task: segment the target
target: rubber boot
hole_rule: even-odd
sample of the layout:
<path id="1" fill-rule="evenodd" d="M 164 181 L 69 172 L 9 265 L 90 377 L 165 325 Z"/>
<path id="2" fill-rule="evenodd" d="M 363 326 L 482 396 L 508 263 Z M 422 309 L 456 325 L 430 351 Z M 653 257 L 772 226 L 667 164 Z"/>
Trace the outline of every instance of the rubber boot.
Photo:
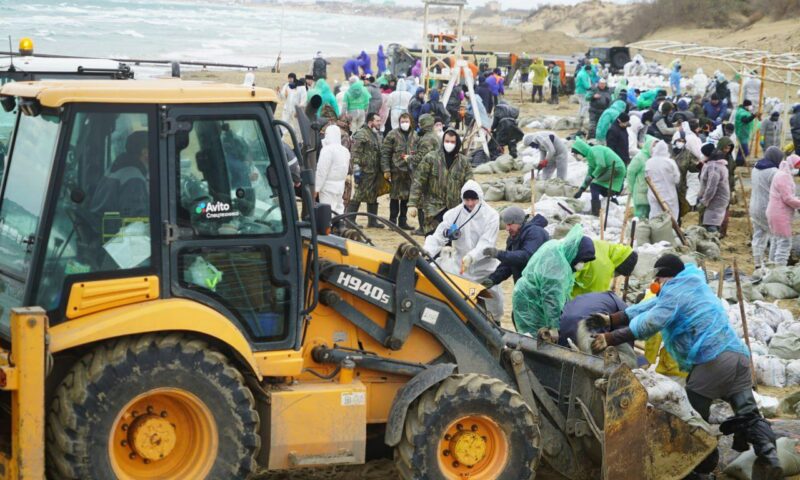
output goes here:
<path id="1" fill-rule="evenodd" d="M 374 218 L 370 216 L 367 227 L 372 228 L 383 229 L 384 225 Z M 378 213 L 378 203 L 367 203 L 367 209 L 368 213 L 375 215 L 379 214 Z"/>
<path id="2" fill-rule="evenodd" d="M 400 200 L 396 199 L 390 199 L 390 209 L 389 220 L 397 226 L 397 221 L 400 208 Z"/>
<path id="3" fill-rule="evenodd" d="M 745 422 L 745 442 L 751 444 L 757 457 L 752 468 L 751 480 L 778 480 L 783 478 L 783 472 L 777 455 L 776 442 L 776 436 L 769 422 L 763 418 L 758 410 L 757 403 L 751 390 L 747 390 L 730 395 L 729 401 L 737 418 L 757 417 L 754 421 Z M 742 448 L 747 446 L 742 440 Z M 734 443 L 736 440 L 736 434 L 734 434 Z"/>
<path id="4" fill-rule="evenodd" d="M 347 210 L 346 208 L 347 213 L 353 213 L 358 212 L 360 208 L 361 202 L 351 201 L 348 203 Z M 353 217 L 348 220 L 357 226 L 361 226 L 357 223 L 357 217 Z"/>
<path id="5" fill-rule="evenodd" d="M 592 199 L 591 202 L 591 214 L 594 216 L 599 217 L 600 213 L 601 206 L 602 204 L 600 199 L 594 200 L 596 199 Z"/>
<path id="6" fill-rule="evenodd" d="M 400 200 L 399 207 L 399 222 L 398 226 L 404 230 L 414 230 L 414 228 L 410 226 L 407 222 L 408 200 Z"/>
<path id="7" fill-rule="evenodd" d="M 424 230 L 425 219 L 425 215 L 423 211 L 419 208 L 416 209 L 418 213 L 417 217 L 419 221 L 419 228 L 413 231 L 414 236 L 415 235 L 424 236 L 426 232 Z"/>

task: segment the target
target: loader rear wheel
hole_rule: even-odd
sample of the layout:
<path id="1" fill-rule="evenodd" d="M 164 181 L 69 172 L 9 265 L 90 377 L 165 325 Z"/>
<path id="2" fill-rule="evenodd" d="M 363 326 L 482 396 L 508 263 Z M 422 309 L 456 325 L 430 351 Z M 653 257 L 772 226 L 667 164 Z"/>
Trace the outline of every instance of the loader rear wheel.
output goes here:
<path id="1" fill-rule="evenodd" d="M 455 480 L 528 479 L 533 477 L 540 458 L 540 438 L 538 426 L 533 414 L 520 395 L 501 380 L 477 374 L 451 376 L 425 393 L 409 410 L 402 439 L 395 452 L 395 459 L 401 477 L 405 479 Z"/>
<path id="2" fill-rule="evenodd" d="M 223 354 L 212 349 L 206 342 L 179 334 L 128 337 L 98 347 L 82 358 L 67 375 L 57 390 L 48 415 L 47 434 L 48 475 L 53 478 L 77 479 L 92 478 L 116 478 L 125 480 L 208 478 L 245 478 L 256 469 L 255 457 L 260 446 L 259 421 L 252 393 L 247 387 L 241 374 Z"/>

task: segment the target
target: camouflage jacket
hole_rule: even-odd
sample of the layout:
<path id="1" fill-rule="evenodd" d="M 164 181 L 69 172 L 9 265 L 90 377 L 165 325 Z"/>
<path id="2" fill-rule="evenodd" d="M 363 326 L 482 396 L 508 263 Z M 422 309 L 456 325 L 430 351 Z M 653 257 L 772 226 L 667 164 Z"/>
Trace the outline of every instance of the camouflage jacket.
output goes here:
<path id="1" fill-rule="evenodd" d="M 362 174 L 369 175 L 381 172 L 380 158 L 381 148 L 380 140 L 377 134 L 364 124 L 352 137 L 351 157 L 353 164 L 359 166 Z"/>
<path id="2" fill-rule="evenodd" d="M 411 131 L 405 136 L 400 128 L 396 128 L 387 134 L 384 139 L 381 150 L 381 165 L 383 173 L 392 171 L 399 172 L 408 172 L 411 170 L 410 165 L 411 156 L 417 142 L 417 136 L 415 132 Z M 403 155 L 407 155 L 407 159 L 402 159 Z"/>
<path id="3" fill-rule="evenodd" d="M 414 172 L 412 186 L 409 199 L 409 205 L 421 208 L 427 216 L 433 216 L 446 209 L 453 208 L 461 202 L 460 193 L 462 187 L 466 181 L 473 178 L 473 173 L 471 165 L 467 157 L 459 153 L 450 168 L 446 167 L 445 155 L 443 150 L 440 148 L 427 154 L 421 161 Z M 424 198 L 424 205 L 418 205 L 420 198 Z"/>

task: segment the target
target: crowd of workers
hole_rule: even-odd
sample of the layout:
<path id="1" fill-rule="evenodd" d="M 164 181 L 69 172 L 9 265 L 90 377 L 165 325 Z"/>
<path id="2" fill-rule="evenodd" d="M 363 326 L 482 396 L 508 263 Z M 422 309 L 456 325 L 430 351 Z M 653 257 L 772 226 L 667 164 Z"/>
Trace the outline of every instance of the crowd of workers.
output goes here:
<path id="1" fill-rule="evenodd" d="M 513 280 L 512 319 L 516 330 L 567 346 L 578 343 L 579 321 L 594 331 L 591 349 L 595 352 L 660 335 L 665 351 L 687 373 L 686 388 L 691 405 L 707 420 L 712 400 L 721 399 L 732 405 L 735 415 L 722 429 L 753 446 L 758 457 L 752 478 L 781 478 L 773 432 L 758 411 L 753 395 L 748 353 L 699 269 L 673 255 L 663 255 L 656 263 L 656 274 L 647 299 L 629 306 L 609 289 L 615 276 L 630 276 L 639 257 L 631 247 L 588 237 L 578 224 L 563 239 L 551 239 L 546 230 L 548 220 L 539 214 L 531 217 L 514 205 L 499 212 L 484 200 L 482 187 L 473 179 L 472 157 L 468 157 L 458 130 L 478 116 L 492 139 L 490 148 L 495 155 L 505 148 L 515 157 L 517 143 L 540 152 L 532 176 L 566 179 L 570 154 L 588 165 L 588 173 L 574 197 L 590 192 L 591 214 L 599 216 L 603 199 L 629 193 L 634 215 L 645 220 L 666 212 L 679 224 L 690 211 L 700 211 L 700 223 L 709 231 L 725 235 L 737 166 L 743 168 L 756 141 L 765 153 L 753 166 L 749 206 L 753 227 L 752 249 L 756 267 L 787 264 L 791 245 L 793 212 L 800 207 L 792 174 L 800 165 L 800 157 L 783 151 L 779 110 L 762 119 L 752 85 L 744 83 L 744 100 L 737 106 L 724 74 L 694 81 L 695 92 L 681 93 L 681 65 L 675 64 L 669 77 L 671 94 L 660 88 L 644 91 L 628 89 L 625 78 L 612 90 L 597 63 L 580 64 L 575 80 L 580 132 L 567 139 L 547 130 L 525 135 L 516 127 L 517 110 L 502 99 L 507 85 L 500 69 L 479 72 L 472 103 L 469 88 L 455 88 L 443 102 L 438 89 L 420 85 L 418 64 L 400 79 L 387 72 L 381 48 L 376 80 L 366 52 L 344 65 L 347 83 L 332 90 L 326 79 L 327 62 L 318 54 L 305 80 L 291 74 L 283 90 L 285 118 L 294 122 L 298 106 L 322 134 L 316 173 L 316 187 L 320 202 L 329 203 L 335 213 L 357 212 L 365 202 L 369 228 L 384 228 L 377 219 L 379 196 L 390 194 L 390 221 L 402 229 L 413 230 L 408 219 L 418 218 L 417 234 L 425 236 L 424 248 L 433 258 L 450 259 L 458 273 L 493 292 L 485 308 L 496 320 L 503 316 L 502 281 Z M 543 102 L 545 82 L 556 104 L 561 84 L 559 66 L 534 59 L 521 72 L 521 82 L 532 81 L 532 102 Z M 708 478 L 719 460 L 715 451 L 689 478 Z M 800 136 L 800 105 L 795 107 L 791 134 Z M 505 249 L 496 248 L 501 222 L 508 234 Z M 696 201 L 690 201 L 688 193 L 691 180 L 700 182 Z"/>

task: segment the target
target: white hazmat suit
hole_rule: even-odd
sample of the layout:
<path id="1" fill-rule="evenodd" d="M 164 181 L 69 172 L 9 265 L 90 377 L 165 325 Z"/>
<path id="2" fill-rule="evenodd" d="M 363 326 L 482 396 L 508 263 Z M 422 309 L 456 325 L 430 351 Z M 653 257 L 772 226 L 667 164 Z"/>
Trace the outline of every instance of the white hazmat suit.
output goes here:
<path id="1" fill-rule="evenodd" d="M 709 81 L 708 76 L 704 73 L 702 68 L 698 68 L 695 74 L 692 78 L 692 82 L 693 86 L 692 95 L 697 95 L 704 96 L 708 87 Z"/>
<path id="2" fill-rule="evenodd" d="M 538 133 L 526 134 L 523 138 L 523 145 L 527 146 L 538 145 L 538 149 L 540 153 L 539 162 L 535 168 L 541 167 L 541 172 L 539 178 L 546 180 L 552 178 L 555 172 L 558 179 L 566 180 L 569 151 L 564 141 L 552 132 L 547 131 L 537 132 Z"/>
<path id="3" fill-rule="evenodd" d="M 329 204 L 334 214 L 342 214 L 344 210 L 343 196 L 345 188 L 345 181 L 348 173 L 350 162 L 350 151 L 341 144 L 341 131 L 337 125 L 329 125 L 325 130 L 316 171 L 315 184 L 319 198 L 319 202 Z"/>
<path id="4" fill-rule="evenodd" d="M 645 173 L 649 177 L 673 216 L 677 219 L 679 212 L 679 200 L 677 191 L 677 187 L 680 181 L 680 172 L 678 167 L 674 160 L 670 157 L 668 144 L 663 141 L 657 140 L 652 147 L 652 156 L 647 162 L 645 168 Z M 649 218 L 653 218 L 664 211 L 652 191 L 648 188 L 648 199 L 650 206 Z"/>
<path id="5" fill-rule="evenodd" d="M 390 94 L 388 99 L 390 112 L 391 129 L 395 129 L 399 127 L 399 118 L 401 114 L 407 112 L 408 105 L 412 97 L 411 93 L 407 91 L 404 79 L 398 80 L 396 90 Z"/>
<path id="6" fill-rule="evenodd" d="M 471 190 L 478 194 L 479 201 L 472 211 L 468 211 L 463 203 L 445 212 L 442 221 L 433 233 L 425 238 L 424 249 L 432 256 L 440 255 L 440 265 L 449 273 L 456 274 L 475 282 L 480 282 L 486 279 L 496 270 L 500 263 L 497 259 L 484 255 L 484 249 L 496 246 L 499 229 L 499 213 L 483 200 L 483 191 L 479 184 L 473 180 L 468 180 L 461 189 L 462 199 L 465 192 Z M 496 285 L 490 289 L 494 297 L 486 301 L 487 310 L 498 321 L 502 318 L 503 310 L 502 290 Z M 461 267 L 466 256 L 471 258 L 469 266 L 462 272 Z M 450 230 L 457 230 L 457 234 L 447 236 Z"/>

